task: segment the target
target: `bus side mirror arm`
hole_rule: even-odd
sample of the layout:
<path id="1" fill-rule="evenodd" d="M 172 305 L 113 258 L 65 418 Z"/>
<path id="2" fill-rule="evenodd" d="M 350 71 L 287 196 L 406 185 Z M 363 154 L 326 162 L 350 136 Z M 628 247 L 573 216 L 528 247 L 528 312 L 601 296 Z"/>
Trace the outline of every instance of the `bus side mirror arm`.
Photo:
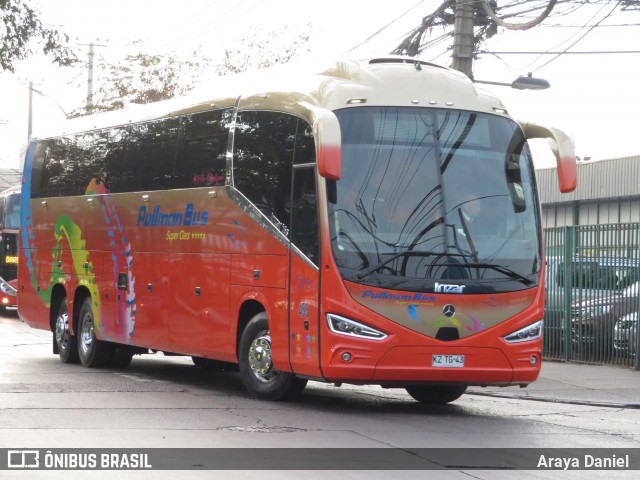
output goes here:
<path id="1" fill-rule="evenodd" d="M 528 122 L 519 122 L 520 125 L 527 139 L 536 138 L 547 138 L 549 142 L 550 147 L 556 158 L 559 188 L 562 193 L 567 193 L 575 190 L 577 183 L 577 171 L 575 151 L 571 139 L 563 132 L 557 129 Z"/>

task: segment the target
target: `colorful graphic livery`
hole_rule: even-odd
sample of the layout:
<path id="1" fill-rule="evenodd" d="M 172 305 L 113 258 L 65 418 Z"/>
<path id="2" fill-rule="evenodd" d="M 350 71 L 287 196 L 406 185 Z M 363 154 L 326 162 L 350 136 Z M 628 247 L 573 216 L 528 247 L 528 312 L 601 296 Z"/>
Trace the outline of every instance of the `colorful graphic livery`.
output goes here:
<path id="1" fill-rule="evenodd" d="M 540 374 L 544 271 L 541 231 L 534 174 L 527 138 L 549 137 L 556 153 L 561 192 L 575 189 L 575 158 L 571 143 L 561 131 L 511 119 L 500 101 L 457 72 L 414 59 L 392 58 L 339 62 L 308 76 L 290 67 L 227 79 L 190 97 L 68 122 L 62 131 L 43 132 L 31 141 L 26 156 L 22 189 L 18 296 L 19 316 L 31 326 L 52 331 L 54 352 L 66 363 L 80 361 L 85 367 L 127 367 L 133 355 L 157 351 L 191 356 L 198 367 L 213 368 L 237 363 L 244 386 L 256 397 L 275 400 L 293 398 L 309 380 L 403 388 L 424 404 L 455 401 L 469 385 L 527 385 Z"/>

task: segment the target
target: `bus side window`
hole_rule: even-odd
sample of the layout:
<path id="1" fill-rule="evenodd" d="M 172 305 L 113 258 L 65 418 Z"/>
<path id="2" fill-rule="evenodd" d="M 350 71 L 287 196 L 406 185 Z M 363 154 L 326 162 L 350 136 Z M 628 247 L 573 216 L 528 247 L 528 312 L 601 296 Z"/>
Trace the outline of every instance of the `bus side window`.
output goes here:
<path id="1" fill-rule="evenodd" d="M 292 115 L 268 111 L 250 112 L 245 111 L 241 113 L 237 122 L 234 145 L 234 157 L 233 170 L 234 186 L 246 197 L 275 225 L 284 233 L 288 235 L 289 207 L 292 167 L 298 119 Z"/>
<path id="2" fill-rule="evenodd" d="M 302 251 L 311 261 L 317 265 L 319 260 L 319 238 L 318 221 L 317 200 L 315 180 L 315 169 L 312 167 L 305 167 L 294 170 L 294 179 L 295 181 L 292 202 L 291 231 L 291 242 Z"/>
<path id="3" fill-rule="evenodd" d="M 71 137 L 61 137 L 46 141 L 44 152 L 44 158 L 43 169 L 39 189 L 41 197 L 58 197 L 68 194 L 68 186 L 71 179 L 70 163 L 67 156 L 70 149 L 68 148 L 72 142 Z"/>
<path id="4" fill-rule="evenodd" d="M 123 164 L 123 178 L 124 182 L 120 191 L 128 191 L 163 190 L 172 188 L 172 180 L 173 168 L 178 137 L 179 123 L 177 118 L 171 118 L 132 125 L 126 143 L 125 157 Z"/>
<path id="5" fill-rule="evenodd" d="M 178 145 L 173 174 L 173 188 L 188 188 L 224 185 L 225 181 L 226 155 L 229 133 L 228 110 L 216 110 L 188 115 L 182 118 L 181 133 Z"/>
<path id="6" fill-rule="evenodd" d="M 77 156 L 73 163 L 77 170 L 77 185 L 74 186 L 77 195 L 86 194 L 88 186 L 93 179 L 101 180 L 105 174 L 105 159 L 110 147 L 108 130 L 99 130 L 77 135 L 75 147 L 77 152 Z"/>

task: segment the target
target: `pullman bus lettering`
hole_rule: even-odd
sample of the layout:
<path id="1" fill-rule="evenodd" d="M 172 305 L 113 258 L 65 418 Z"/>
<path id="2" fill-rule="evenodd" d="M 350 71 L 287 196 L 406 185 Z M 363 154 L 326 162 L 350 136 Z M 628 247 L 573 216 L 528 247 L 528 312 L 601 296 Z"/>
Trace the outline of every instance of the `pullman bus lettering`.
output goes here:
<path id="1" fill-rule="evenodd" d="M 183 212 L 161 212 L 159 205 L 155 205 L 150 213 L 144 205 L 140 207 L 137 222 L 137 226 L 151 227 L 164 226 L 204 226 L 208 224 L 208 211 L 196 211 L 193 204 L 189 202 Z"/>

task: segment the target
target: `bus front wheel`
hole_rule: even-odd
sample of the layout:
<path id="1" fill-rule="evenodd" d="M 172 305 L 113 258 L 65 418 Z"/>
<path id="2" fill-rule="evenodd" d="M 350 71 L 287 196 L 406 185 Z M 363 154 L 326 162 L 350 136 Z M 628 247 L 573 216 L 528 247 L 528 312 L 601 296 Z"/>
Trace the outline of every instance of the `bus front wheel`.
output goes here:
<path id="1" fill-rule="evenodd" d="M 456 400 L 466 391 L 467 387 L 465 386 L 428 385 L 418 385 L 414 386 L 406 387 L 406 391 L 416 400 L 422 403 L 429 404 L 444 404 L 452 402 Z"/>
<path id="2" fill-rule="evenodd" d="M 104 341 L 98 340 L 95 335 L 94 317 L 91 298 L 87 297 L 83 302 L 80 311 L 78 325 L 78 353 L 83 366 L 91 368 L 101 367 L 107 365 L 112 358 L 113 350 L 113 345 Z"/>
<path id="3" fill-rule="evenodd" d="M 69 328 L 69 319 L 67 299 L 65 297 L 59 306 L 58 313 L 55 324 L 54 339 L 60 359 L 64 363 L 77 363 L 79 360 L 76 340 L 74 336 L 71 335 Z"/>
<path id="4" fill-rule="evenodd" d="M 239 346 L 239 369 L 242 382 L 251 395 L 261 399 L 270 400 L 290 400 L 296 397 L 306 386 L 307 381 L 296 377 L 293 373 L 282 372 L 278 371 L 273 367 L 270 335 L 267 316 L 265 312 L 257 313 L 249 322 L 242 333 Z"/>

